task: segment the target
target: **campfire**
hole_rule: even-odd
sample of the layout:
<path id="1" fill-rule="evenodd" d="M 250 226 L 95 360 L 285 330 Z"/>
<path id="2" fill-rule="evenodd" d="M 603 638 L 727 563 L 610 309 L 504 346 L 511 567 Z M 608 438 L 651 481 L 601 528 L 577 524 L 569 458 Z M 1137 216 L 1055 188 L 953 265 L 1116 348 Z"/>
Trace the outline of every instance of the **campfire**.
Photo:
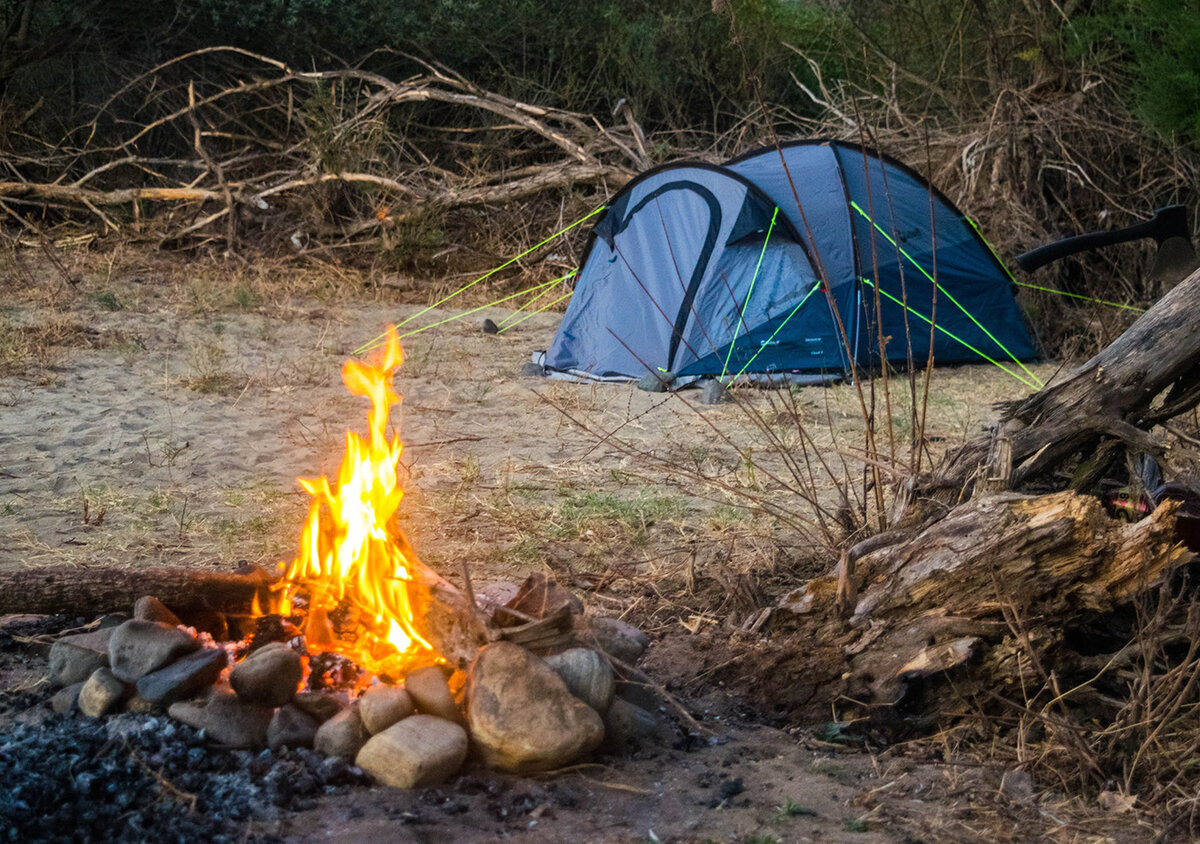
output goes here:
<path id="1" fill-rule="evenodd" d="M 304 611 L 303 630 L 308 650 L 339 652 L 375 674 L 398 677 L 410 669 L 442 661 L 416 627 L 409 589 L 417 557 L 394 521 L 404 495 L 397 479 L 403 447 L 399 435 L 386 436 L 390 411 L 401 399 L 391 386 L 394 373 L 404 360 L 396 329 L 390 326 L 382 352 L 369 362 L 347 361 L 341 374 L 350 393 L 370 399 L 367 438 L 348 430 L 342 462 L 334 486 L 326 478 L 298 480 L 312 498 L 301 536 L 299 554 L 286 568 L 279 590 L 277 611 L 283 615 Z"/>
<path id="2" fill-rule="evenodd" d="M 93 632 L 61 636 L 51 649 L 51 679 L 60 687 L 53 708 L 95 718 L 123 711 L 161 712 L 199 731 L 210 744 L 235 748 L 314 749 L 324 757 L 350 763 L 378 781 L 403 788 L 438 784 L 461 770 L 469 755 L 487 767 L 519 772 L 556 769 L 603 746 L 614 752 L 664 730 L 659 720 L 660 698 L 635 664 L 647 646 L 645 634 L 618 620 L 587 616 L 579 599 L 552 579 L 535 573 L 522 584 L 488 584 L 476 595 L 456 589 L 421 562 L 395 522 L 404 494 L 399 481 L 402 441 L 388 432 L 389 412 L 401 401 L 391 382 L 404 357 L 393 326 L 379 352 L 370 361 L 347 361 L 341 374 L 349 391 L 370 401 L 366 435 L 348 431 L 338 477 L 299 480 L 311 499 L 297 555 L 273 577 L 261 573 L 220 576 L 218 587 L 194 596 L 169 588 L 166 603 L 146 594 L 135 603 L 132 618 L 110 617 Z"/>

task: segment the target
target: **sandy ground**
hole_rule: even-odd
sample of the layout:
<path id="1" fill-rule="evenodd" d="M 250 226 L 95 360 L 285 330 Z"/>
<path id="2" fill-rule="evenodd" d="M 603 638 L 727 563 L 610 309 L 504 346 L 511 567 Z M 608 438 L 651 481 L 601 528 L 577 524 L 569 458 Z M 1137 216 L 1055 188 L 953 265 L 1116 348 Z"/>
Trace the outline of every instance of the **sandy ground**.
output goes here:
<path id="1" fill-rule="evenodd" d="M 246 295 L 177 265 L 157 281 L 151 265 L 101 273 L 83 263 L 75 283 L 29 287 L 30 272 L 9 270 L 0 315 L 0 566 L 164 565 L 233 567 L 242 559 L 269 567 L 292 556 L 307 499 L 294 480 L 335 471 L 346 427 L 365 426 L 365 402 L 346 393 L 339 368 L 354 349 L 420 308 L 390 303 L 384 293 L 349 298 L 302 291 L 274 298 L 251 285 Z M 746 447 L 772 467 L 769 436 L 736 404 L 699 408 L 694 391 L 675 398 L 641 392 L 631 386 L 555 383 L 517 374 L 531 350 L 547 346 L 559 317 L 539 314 L 502 337 L 482 334 L 478 320 L 509 313 L 493 309 L 404 339 L 407 360 L 398 377 L 408 493 L 402 522 L 421 558 L 455 582 L 465 560 L 477 584 L 547 569 L 579 590 L 593 611 L 630 617 L 655 637 L 648 663 L 679 688 L 695 689 L 668 643 L 693 636 L 718 637 L 733 606 L 710 598 L 725 582 L 721 570 L 755 573 L 764 584 L 828 562 L 810 543 L 778 530 L 778 521 L 728 506 L 737 489 L 771 493 L 772 481 L 746 475 Z M 545 809 L 536 816 L 498 816 L 484 797 L 470 796 L 463 811 L 426 806 L 420 823 L 396 819 L 417 797 L 381 789 L 286 820 L 278 831 L 298 839 L 476 840 L 719 841 L 898 841 L 971 839 L 974 800 L 994 800 L 997 776 L 937 765 L 920 775 L 759 723 L 721 689 L 686 700 L 714 731 L 712 743 L 686 751 L 665 748 L 542 781 L 508 783 Z M 1025 387 L 991 366 L 938 369 L 932 383 L 929 433 L 944 448 L 964 439 L 994 414 L 992 402 L 1024 395 Z M 796 402 L 831 459 L 861 447 L 861 418 L 853 386 L 803 388 Z M 764 390 L 747 397 L 784 439 L 791 420 Z M 721 494 L 669 469 L 695 465 L 728 480 Z M 745 795 L 709 809 L 722 777 L 744 777 Z M 571 420 L 611 433 L 654 456 L 632 456 Z M 951 805 L 932 833 L 922 799 Z M 871 794 L 885 784 L 900 801 L 885 812 Z M 404 325 L 405 332 L 455 313 L 436 309 Z M 905 413 L 895 411 L 897 438 L 905 438 Z M 1033 369 L 1045 380 L 1057 367 L 1045 363 Z"/>

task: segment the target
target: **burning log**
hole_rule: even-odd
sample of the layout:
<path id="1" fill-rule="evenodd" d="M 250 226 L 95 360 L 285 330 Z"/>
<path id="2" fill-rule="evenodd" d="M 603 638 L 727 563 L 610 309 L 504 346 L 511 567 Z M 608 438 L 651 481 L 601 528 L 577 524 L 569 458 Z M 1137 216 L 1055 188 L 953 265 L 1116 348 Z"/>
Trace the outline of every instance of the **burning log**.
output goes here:
<path id="1" fill-rule="evenodd" d="M 100 613 L 127 612 L 137 599 L 146 595 L 155 595 L 177 612 L 204 608 L 232 614 L 245 614 L 250 612 L 257 596 L 260 604 L 265 601 L 272 578 L 259 567 L 247 568 L 232 572 L 161 567 L 142 568 L 41 566 L 16 569 L 0 569 L 0 613 L 25 613 L 93 616 Z"/>

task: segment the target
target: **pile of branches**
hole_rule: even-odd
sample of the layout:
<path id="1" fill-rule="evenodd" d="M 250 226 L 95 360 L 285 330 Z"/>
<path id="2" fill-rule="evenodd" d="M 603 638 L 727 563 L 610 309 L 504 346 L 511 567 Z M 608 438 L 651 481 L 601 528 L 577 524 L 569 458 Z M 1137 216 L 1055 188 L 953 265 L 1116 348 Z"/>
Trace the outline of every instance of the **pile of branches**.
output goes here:
<path id="1" fill-rule="evenodd" d="M 13 131 L 0 155 L 0 209 L 30 230 L 36 218 L 83 219 L 125 236 L 146 236 L 168 245 L 215 245 L 233 253 L 245 246 L 284 246 L 298 252 L 386 243 L 389 230 L 433 213 L 516 201 L 577 186 L 618 187 L 647 164 L 645 138 L 627 109 L 621 127 L 608 127 L 586 115 L 519 102 L 480 88 L 446 68 L 405 56 L 419 72 L 400 81 L 358 66 L 308 72 L 235 47 L 213 47 L 181 55 L 132 78 L 68 138 L 52 141 Z"/>

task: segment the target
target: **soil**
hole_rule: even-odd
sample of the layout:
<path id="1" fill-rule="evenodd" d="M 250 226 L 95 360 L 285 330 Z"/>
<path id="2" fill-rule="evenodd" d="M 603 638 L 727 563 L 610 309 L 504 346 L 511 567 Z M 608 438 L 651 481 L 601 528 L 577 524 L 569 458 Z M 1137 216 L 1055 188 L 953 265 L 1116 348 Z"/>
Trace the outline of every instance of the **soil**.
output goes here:
<path id="1" fill-rule="evenodd" d="M 1055 796 L 1043 783 L 1033 798 L 1000 793 L 1002 770 L 934 742 L 884 749 L 845 735 L 838 724 L 781 724 L 769 701 L 774 693 L 788 705 L 793 677 L 747 689 L 724 686 L 722 668 L 752 655 L 766 633 L 749 624 L 771 597 L 833 561 L 815 536 L 752 508 L 730 490 L 787 490 L 773 474 L 782 461 L 742 404 L 699 405 L 694 392 L 663 396 L 616 384 L 569 383 L 519 376 L 520 365 L 549 343 L 560 316 L 538 313 L 500 336 L 480 331 L 483 317 L 502 323 L 512 312 L 494 307 L 405 338 L 406 361 L 397 378 L 407 471 L 402 525 L 422 559 L 454 583 L 468 567 L 476 588 L 546 570 L 577 591 L 593 613 L 626 617 L 653 638 L 643 667 L 677 696 L 706 731 L 539 777 L 512 777 L 475 769 L 441 788 L 410 792 L 344 783 L 281 806 L 249 773 L 241 786 L 254 797 L 239 833 L 259 840 L 520 841 L 702 842 L 1022 840 L 1051 835 L 1057 840 L 1134 840 L 1153 836 L 1124 818 L 1106 818 Z M 292 555 L 308 500 L 294 479 L 335 472 L 346 427 L 365 428 L 365 402 L 347 394 L 338 377 L 343 360 L 395 321 L 403 333 L 462 312 L 393 302 L 388 290 L 359 289 L 362 279 L 282 267 L 229 271 L 132 254 L 104 261 L 64 252 L 65 276 L 26 257 L 20 271 L 9 267 L 0 341 L 0 566 L 170 565 L 232 569 L 244 560 L 270 568 Z M 16 747 L 23 722 L 67 736 L 46 705 L 45 632 L 89 620 L 8 618 L 0 642 L 0 746 Z M 944 448 L 974 434 L 1000 401 L 1025 395 L 1025 386 L 984 364 L 938 369 L 932 379 L 927 434 Z M 844 384 L 792 392 L 817 444 L 832 458 L 860 446 L 862 422 L 855 387 Z M 745 402 L 782 431 L 796 418 L 770 391 L 752 391 Z M 706 488 L 671 465 L 725 471 L 729 489 Z M 904 441 L 906 381 L 893 380 L 895 438 Z M 736 446 L 758 449 L 754 478 Z M 1047 381 L 1057 367 L 1040 363 L 1032 371 Z M 179 802 L 168 787 L 158 784 L 158 800 Z"/>

